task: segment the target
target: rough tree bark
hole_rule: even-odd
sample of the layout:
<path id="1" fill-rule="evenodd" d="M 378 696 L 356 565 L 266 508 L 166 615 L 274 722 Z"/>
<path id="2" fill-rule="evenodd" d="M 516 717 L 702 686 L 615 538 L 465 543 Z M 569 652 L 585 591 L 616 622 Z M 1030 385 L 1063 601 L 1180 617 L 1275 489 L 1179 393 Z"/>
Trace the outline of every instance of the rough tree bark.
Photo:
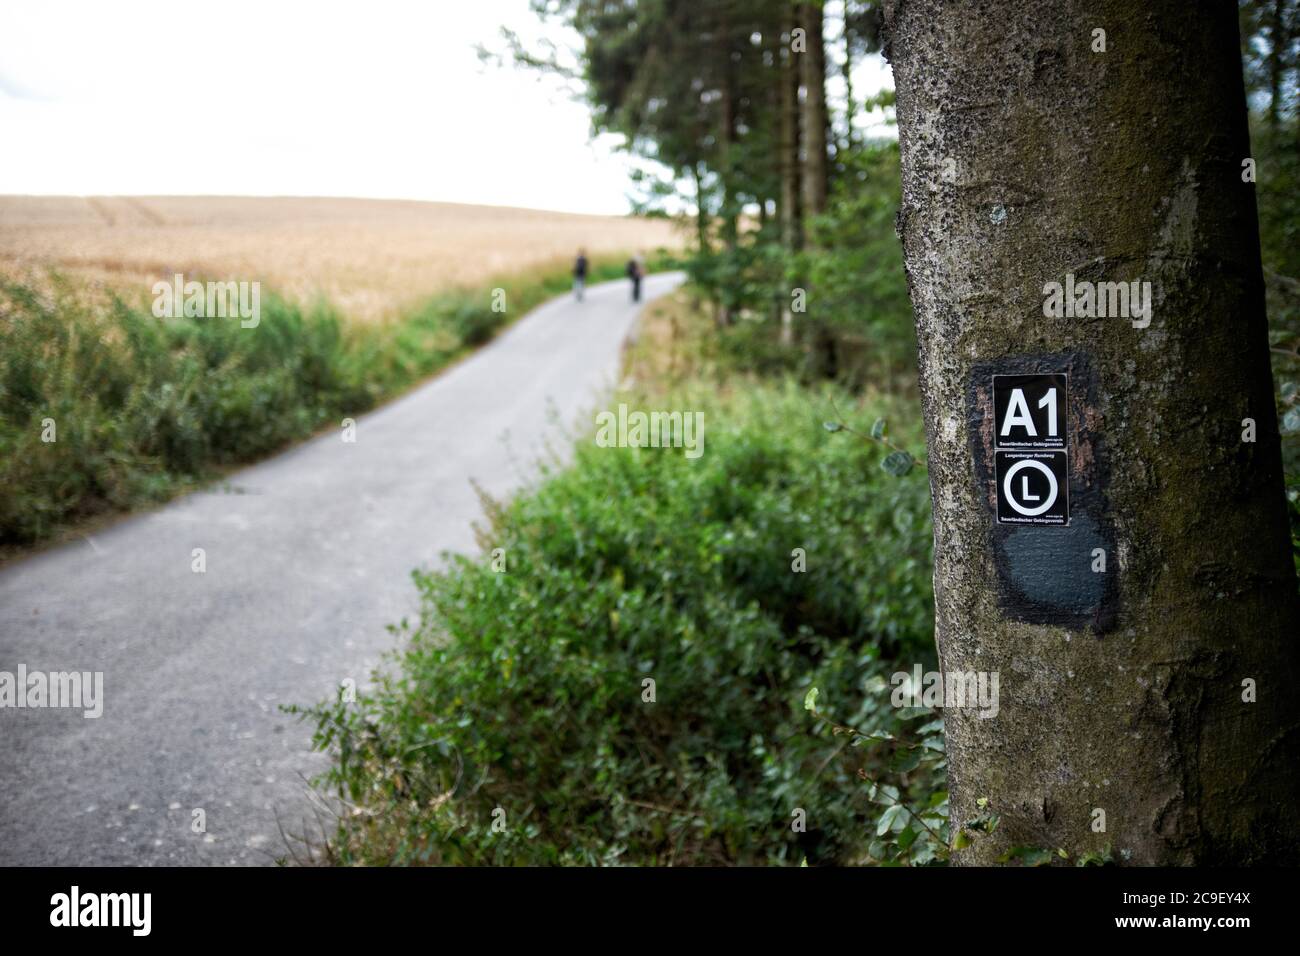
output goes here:
<path id="1" fill-rule="evenodd" d="M 1014 845 L 1112 853 L 1121 864 L 1196 864 L 1294 861 L 1300 845 L 1296 808 L 1300 801 L 1300 606 L 1289 546 L 1270 370 L 1253 185 L 1241 182 L 1242 159 L 1250 156 L 1234 3 L 1187 4 L 1184 0 L 986 0 L 979 4 L 893 0 L 886 4 L 886 53 L 894 67 L 904 190 L 898 221 L 917 324 L 935 535 L 936 635 L 943 672 L 999 672 L 1001 709 L 990 719 L 971 709 L 945 709 L 953 824 L 980 816 L 976 801 L 985 796 L 1001 824 L 953 856 L 957 863 L 992 863 Z M 995 512 L 993 374 L 1066 372 L 1070 523 L 1064 527 L 999 524 Z M 1045 284 L 1074 281 L 1150 281 L 1152 318 L 1045 318 Z M 1244 702 L 1246 680 L 1257 681 L 1257 703 Z M 1247 418 L 1255 420 L 1255 442 L 1242 440 Z"/>

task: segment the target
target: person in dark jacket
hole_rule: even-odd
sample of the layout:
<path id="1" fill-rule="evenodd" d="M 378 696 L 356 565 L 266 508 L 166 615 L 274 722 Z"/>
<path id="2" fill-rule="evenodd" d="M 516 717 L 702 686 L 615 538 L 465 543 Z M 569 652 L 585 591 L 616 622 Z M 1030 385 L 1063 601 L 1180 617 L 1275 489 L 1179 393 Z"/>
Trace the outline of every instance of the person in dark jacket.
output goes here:
<path id="1" fill-rule="evenodd" d="M 576 299 L 580 302 L 582 301 L 588 272 L 588 262 L 584 249 L 579 249 L 573 270 L 574 288 Z"/>
<path id="2" fill-rule="evenodd" d="M 639 257 L 634 257 L 627 262 L 626 273 L 632 284 L 632 302 L 639 302 L 641 294 L 641 284 L 644 273 L 644 268 Z"/>

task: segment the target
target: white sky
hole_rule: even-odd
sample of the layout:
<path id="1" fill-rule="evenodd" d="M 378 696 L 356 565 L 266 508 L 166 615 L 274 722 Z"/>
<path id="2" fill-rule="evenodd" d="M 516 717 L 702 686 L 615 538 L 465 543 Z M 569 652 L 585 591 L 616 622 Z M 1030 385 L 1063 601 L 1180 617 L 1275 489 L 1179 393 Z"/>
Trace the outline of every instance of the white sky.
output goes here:
<path id="1" fill-rule="evenodd" d="M 626 213 L 630 159 L 615 151 L 616 136 L 591 141 L 589 112 L 556 84 L 515 68 L 480 64 L 473 47 L 480 41 L 497 48 L 498 28 L 505 23 L 527 38 L 539 32 L 526 0 L 293 0 L 5 0 L 0 7 L 0 194 L 268 195 L 349 196 L 455 201 L 595 213 Z M 878 60 L 864 66 L 859 96 L 877 89 L 889 76 Z"/>

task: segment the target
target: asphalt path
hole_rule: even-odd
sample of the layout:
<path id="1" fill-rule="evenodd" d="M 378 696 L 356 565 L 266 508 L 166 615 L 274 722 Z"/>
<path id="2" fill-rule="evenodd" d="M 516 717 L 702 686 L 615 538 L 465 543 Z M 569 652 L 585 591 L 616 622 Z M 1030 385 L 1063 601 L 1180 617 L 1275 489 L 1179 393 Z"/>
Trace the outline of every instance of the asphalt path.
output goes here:
<path id="1" fill-rule="evenodd" d="M 328 698 L 349 678 L 361 687 L 398 639 L 385 628 L 418 608 L 411 569 L 439 565 L 443 551 L 476 552 L 472 526 L 482 515 L 473 480 L 494 496 L 506 496 L 531 479 L 547 447 L 562 451 L 573 429 L 588 428 L 617 378 L 621 349 L 641 308 L 630 303 L 626 281 L 590 287 L 582 304 L 564 296 L 533 311 L 480 351 L 398 400 L 356 420 L 355 443 L 344 442 L 341 427 L 231 476 L 227 482 L 0 569 L 0 671 L 103 673 L 103 716 L 87 719 L 80 709 L 0 707 L 0 865 L 248 865 L 272 863 L 287 852 L 281 833 L 311 833 L 317 815 L 305 781 L 327 765 L 310 747 L 311 728 L 279 708 Z M 682 276 L 670 273 L 646 279 L 646 301 L 674 289 Z M 206 570 L 195 572 L 193 550 L 203 549 Z"/>

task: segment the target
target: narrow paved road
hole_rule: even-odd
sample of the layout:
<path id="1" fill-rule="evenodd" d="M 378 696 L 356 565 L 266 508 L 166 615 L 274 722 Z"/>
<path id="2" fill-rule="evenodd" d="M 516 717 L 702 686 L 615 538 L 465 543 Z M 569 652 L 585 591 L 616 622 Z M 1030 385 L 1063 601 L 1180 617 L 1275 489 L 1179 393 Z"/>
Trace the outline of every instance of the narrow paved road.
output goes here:
<path id="1" fill-rule="evenodd" d="M 539 308 L 477 354 L 400 400 L 358 420 L 354 445 L 332 432 L 235 475 L 227 488 L 198 493 L 0 571 L 0 671 L 103 671 L 104 716 L 89 720 L 78 710 L 0 708 L 0 864 L 215 865 L 269 863 L 284 852 L 278 826 L 300 833 L 310 805 L 304 779 L 323 769 L 325 758 L 310 751 L 310 728 L 278 710 L 283 703 L 316 703 L 350 677 L 360 685 L 396 640 L 385 628 L 417 607 L 409 572 L 418 565 L 437 565 L 442 550 L 472 552 L 479 504 L 470 480 L 501 496 L 528 480 L 545 444 L 599 405 L 617 375 L 620 348 L 638 312 L 621 281 L 591 288 L 583 305 L 562 298 Z M 648 279 L 647 300 L 672 289 L 681 277 L 669 274 Z M 194 548 L 206 551 L 206 573 L 191 571 Z M 206 813 L 206 833 L 192 832 L 192 810 Z"/>

